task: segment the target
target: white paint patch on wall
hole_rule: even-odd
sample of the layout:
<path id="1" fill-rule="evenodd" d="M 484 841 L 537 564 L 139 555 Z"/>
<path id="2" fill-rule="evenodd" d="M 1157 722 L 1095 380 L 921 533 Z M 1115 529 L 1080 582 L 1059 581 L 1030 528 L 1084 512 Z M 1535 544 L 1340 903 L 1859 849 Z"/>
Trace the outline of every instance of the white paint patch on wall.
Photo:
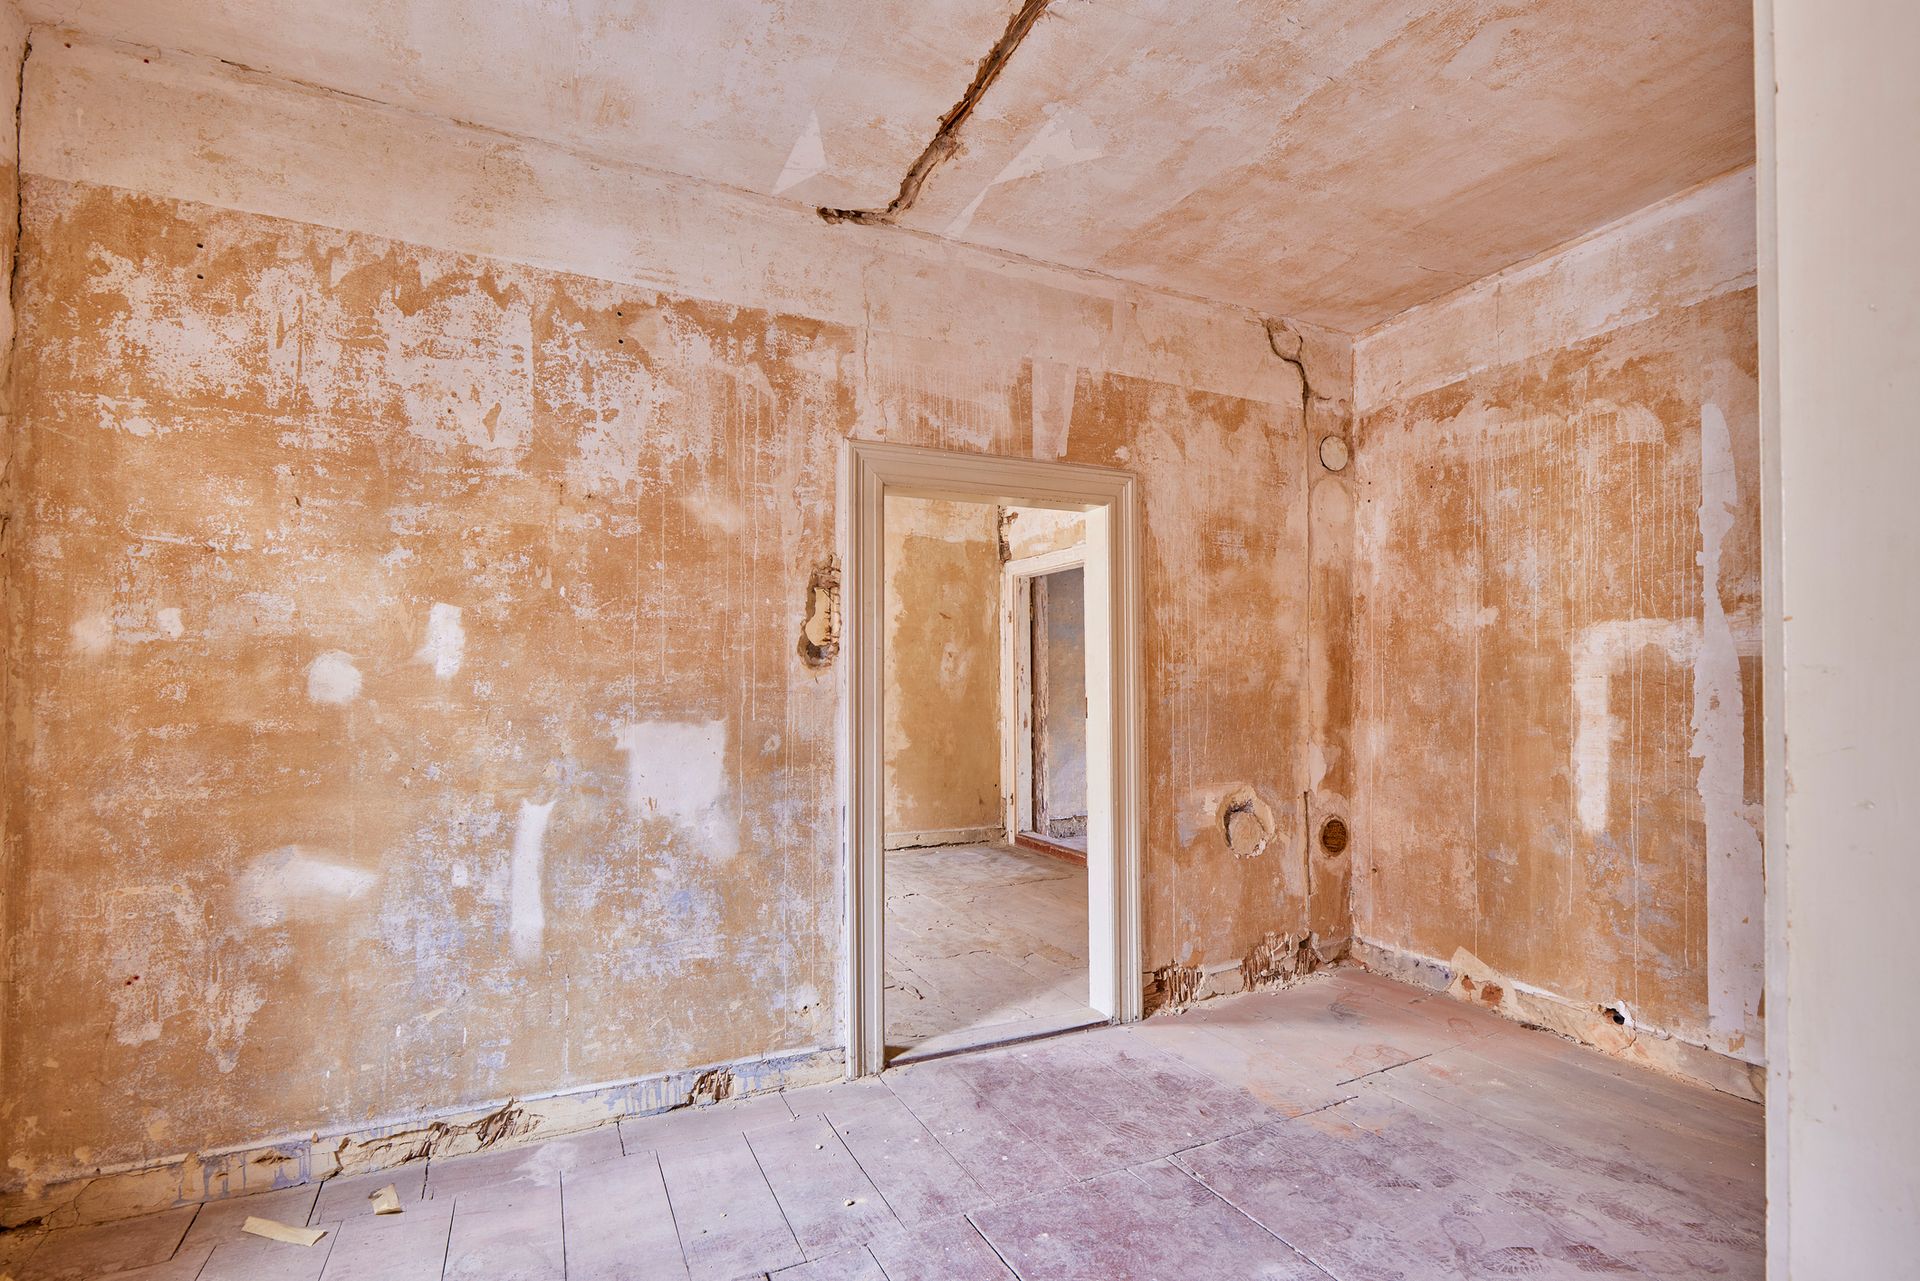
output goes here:
<path id="1" fill-rule="evenodd" d="M 521 801 L 510 863 L 509 903 L 510 935 L 514 957 L 523 964 L 539 959 L 544 940 L 545 917 L 542 878 L 544 855 L 544 837 L 556 800 L 543 802 Z"/>
<path id="2" fill-rule="evenodd" d="M 1578 633 L 1572 653 L 1574 724 L 1571 761 L 1576 791 L 1576 809 L 1582 828 L 1590 834 L 1601 832 L 1606 825 L 1609 802 L 1611 753 L 1619 728 L 1611 711 L 1611 678 L 1628 656 L 1649 645 L 1663 649 L 1674 662 L 1690 661 L 1698 645 L 1698 624 L 1693 620 L 1651 619 L 1611 620 L 1589 626 Z"/>
<path id="3" fill-rule="evenodd" d="M 436 603 L 430 608 L 425 642 L 415 655 L 415 660 L 431 664 L 437 677 L 445 680 L 458 672 L 463 660 L 465 638 L 460 607 L 445 603 Z"/>
<path id="4" fill-rule="evenodd" d="M 71 625 L 70 633 L 74 647 L 80 654 L 90 657 L 95 657 L 105 653 L 110 646 L 113 638 L 113 626 L 110 616 L 103 612 L 82 616 Z"/>
<path id="5" fill-rule="evenodd" d="M 1033 362 L 1031 415 L 1033 457 L 1042 460 L 1053 460 L 1065 457 L 1078 375 L 1078 366 L 1037 359 Z"/>
<path id="6" fill-rule="evenodd" d="M 616 731 L 616 745 L 628 755 L 628 800 L 641 817 L 667 819 L 694 835 L 709 853 L 727 858 L 737 851 L 736 825 L 728 810 L 727 727 L 724 719 L 698 722 L 644 722 L 625 725 Z"/>
<path id="7" fill-rule="evenodd" d="M 316 703 L 338 705 L 349 703 L 358 696 L 362 687 L 362 676 L 355 664 L 353 656 L 342 651 L 330 650 L 319 654 L 309 666 L 307 677 L 307 696 Z"/>
<path id="8" fill-rule="evenodd" d="M 261 928 L 277 925 L 291 918 L 323 916 L 341 904 L 361 898 L 375 885 L 378 877 L 364 869 L 336 859 L 329 851 L 308 849 L 299 845 L 285 845 L 254 858 L 237 879 L 233 892 L 235 914 L 246 923 Z"/>
<path id="9" fill-rule="evenodd" d="M 1737 640 L 1720 593 L 1722 548 L 1739 510 L 1738 480 L 1728 423 L 1718 405 L 1706 404 L 1701 415 L 1700 565 L 1703 575 L 1703 614 L 1694 672 L 1691 755 L 1701 762 L 1697 785 L 1704 812 L 1707 853 L 1708 1032 L 1715 1048 L 1753 1063 L 1764 1060 L 1764 1036 L 1758 1005 L 1764 988 L 1764 895 L 1761 840 L 1745 797 L 1746 719 Z"/>

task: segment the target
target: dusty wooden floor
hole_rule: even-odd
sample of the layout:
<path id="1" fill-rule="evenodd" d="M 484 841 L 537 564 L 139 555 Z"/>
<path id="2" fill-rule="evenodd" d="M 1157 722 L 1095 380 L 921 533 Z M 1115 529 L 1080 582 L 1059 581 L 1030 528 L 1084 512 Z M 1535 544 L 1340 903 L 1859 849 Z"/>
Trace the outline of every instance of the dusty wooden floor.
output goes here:
<path id="1" fill-rule="evenodd" d="M 1042 854 L 996 843 L 894 851 L 886 853 L 887 1041 L 893 1049 L 936 1048 L 1016 1023 L 1095 1019 L 1088 1002 L 1087 868 Z"/>
<path id="2" fill-rule="evenodd" d="M 1221 999 L 1184 1014 L 894 1069 L 881 1078 L 675 1112 L 532 1147 L 413 1167 L 35 1238 L 0 1238 L 0 1266 L 23 1281 L 114 1275 L 121 1281 L 433 1281 L 652 1281 L 657 1278 L 908 1281 L 1102 1281 L 1261 1278 L 1270 1281 L 1524 1277 L 1762 1277 L 1761 1109 L 1657 1076 L 1449 1001 L 1348 969 L 1281 991 Z M 325 1226 L 328 1236 L 309 1250 L 238 1233 L 246 1214 Z M 401 1215 L 371 1217 L 367 1194 L 392 1181 L 406 1204 Z"/>

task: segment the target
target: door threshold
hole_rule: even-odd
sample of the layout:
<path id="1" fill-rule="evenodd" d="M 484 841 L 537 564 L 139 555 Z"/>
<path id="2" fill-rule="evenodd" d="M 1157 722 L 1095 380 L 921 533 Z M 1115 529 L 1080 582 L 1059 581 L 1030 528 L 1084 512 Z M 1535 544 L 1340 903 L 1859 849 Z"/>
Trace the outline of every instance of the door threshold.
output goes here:
<path id="1" fill-rule="evenodd" d="M 887 1064 L 888 1068 L 919 1063 L 973 1051 L 1033 1041 L 1110 1024 L 1113 1020 L 1089 1007 L 1061 1015 L 1029 1019 L 971 1028 L 940 1034 L 890 1055 Z"/>
<path id="2" fill-rule="evenodd" d="M 1088 865 L 1088 854 L 1085 850 L 1059 842 L 1032 832 L 1015 833 L 1014 842 L 1016 847 L 1044 854 L 1083 866 Z"/>

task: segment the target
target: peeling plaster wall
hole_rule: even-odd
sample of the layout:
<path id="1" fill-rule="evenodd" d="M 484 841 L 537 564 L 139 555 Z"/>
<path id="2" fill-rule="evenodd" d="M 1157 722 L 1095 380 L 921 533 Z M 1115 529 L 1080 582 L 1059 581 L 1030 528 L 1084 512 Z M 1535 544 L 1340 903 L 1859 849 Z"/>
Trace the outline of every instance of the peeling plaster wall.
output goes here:
<path id="1" fill-rule="evenodd" d="M 1754 1063 L 1763 1062 L 1760 687 L 1760 529 L 1752 170 L 1740 171 L 1647 210 L 1555 254 L 1412 313 L 1358 340 L 1357 620 L 1362 857 L 1355 880 L 1356 933 L 1394 951 L 1449 961 L 1461 947 L 1510 978 L 1586 1004 L 1623 1002 L 1635 1026 Z"/>
<path id="2" fill-rule="evenodd" d="M 885 230 L 826 227 L 809 213 L 187 59 L 44 38 L 26 63 L 18 454 L 8 709 L 9 966 L 0 1161 L 16 1183 L 838 1041 L 839 900 L 833 673 L 797 652 L 811 578 L 834 552 L 834 456 L 844 435 L 1127 467 L 1141 475 L 1146 507 L 1146 962 L 1233 970 L 1306 927 L 1308 516 L 1301 380 L 1253 315 Z M 1226 844 L 1223 803 L 1249 794 L 1272 815 L 1273 838 L 1242 856 Z"/>
<path id="3" fill-rule="evenodd" d="M 19 170 L 17 104 L 0 130 L 0 279 L 7 283 L 0 295 L 0 577 L 10 578 L 17 544 L 16 518 L 15 429 L 12 364 L 15 330 L 12 288 L 18 241 Z M 13 899 L 10 874 L 15 853 L 8 823 L 12 796 L 11 780 L 17 763 L 12 734 L 0 734 L 0 1082 L 5 1080 L 15 1040 L 4 1016 L 5 994 L 12 982 L 10 941 L 13 927 Z M 0 61 L 6 83 L 17 85 L 26 50 L 27 28 L 14 3 L 0 3 Z M 0 590 L 0 639 L 11 659 L 15 621 L 10 593 Z M 0 661 L 0 709 L 11 706 L 13 664 Z M 0 1160 L 5 1158 L 5 1142 L 0 1139 Z"/>
<path id="4" fill-rule="evenodd" d="M 1000 675 L 999 598 L 1000 593 L 999 512 L 993 504 L 890 497 L 885 510 L 885 831 L 889 840 L 928 845 L 977 837 L 966 834 L 1001 828 L 999 720 Z"/>

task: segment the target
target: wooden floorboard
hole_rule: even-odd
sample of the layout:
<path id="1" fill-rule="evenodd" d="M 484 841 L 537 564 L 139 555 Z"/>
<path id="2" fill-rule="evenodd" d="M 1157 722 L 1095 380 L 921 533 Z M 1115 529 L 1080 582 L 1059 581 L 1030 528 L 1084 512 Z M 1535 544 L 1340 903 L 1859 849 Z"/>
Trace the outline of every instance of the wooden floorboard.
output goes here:
<path id="1" fill-rule="evenodd" d="M 916 1064 L 872 1078 L 681 1110 L 549 1142 L 250 1196 L 97 1227 L 0 1237 L 0 1259 L 19 1281 L 230 1281 L 602 1281 L 775 1278 L 785 1281 L 1057 1281 L 1218 1276 L 1307 1281 L 1459 1281 L 1483 1277 L 1761 1280 L 1764 1273 L 1763 1129 L 1760 1107 L 1656 1074 L 1432 994 L 1345 969 L 1281 990 L 1220 999 L 1181 1014 Z M 327 1236 L 310 1249 L 244 1235 L 239 1226 L 250 1215 L 323 1226 Z M 391 1182 L 403 1195 L 400 1215 L 371 1216 L 366 1194 Z M 940 869 L 948 886 L 979 876 L 979 866 Z"/>

